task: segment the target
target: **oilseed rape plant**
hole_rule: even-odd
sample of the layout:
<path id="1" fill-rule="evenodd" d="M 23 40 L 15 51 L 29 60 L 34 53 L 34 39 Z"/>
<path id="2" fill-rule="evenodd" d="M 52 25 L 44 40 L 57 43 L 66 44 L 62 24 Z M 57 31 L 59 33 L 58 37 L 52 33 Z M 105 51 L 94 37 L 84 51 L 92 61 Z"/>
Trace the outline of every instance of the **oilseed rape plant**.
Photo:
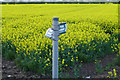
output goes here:
<path id="1" fill-rule="evenodd" d="M 67 23 L 68 28 L 66 34 L 62 34 L 59 38 L 59 66 L 63 67 L 74 67 L 73 63 L 89 62 L 93 61 L 97 58 L 102 57 L 105 55 L 109 54 L 113 54 L 118 51 L 118 31 L 117 33 L 118 27 L 118 18 L 117 9 L 119 7 L 115 4 L 19 4 L 13 5 L 7 4 L 9 5 L 1 5 L 2 7 L 2 50 L 3 56 L 10 59 L 15 59 L 17 65 L 21 67 L 22 69 L 27 70 L 33 71 L 39 73 L 43 75 L 49 74 L 50 76 L 52 69 L 52 40 L 49 39 L 45 37 L 45 34 L 48 28 L 53 26 L 52 25 L 52 18 L 57 16 L 60 20 L 58 21 L 63 22 L 67 22 Z M 61 67 L 60 70 L 62 69 Z"/>
<path id="2" fill-rule="evenodd" d="M 111 71 L 107 73 L 110 74 L 106 77 L 111 78 L 116 78 L 118 76 L 116 70 L 114 69 Z"/>

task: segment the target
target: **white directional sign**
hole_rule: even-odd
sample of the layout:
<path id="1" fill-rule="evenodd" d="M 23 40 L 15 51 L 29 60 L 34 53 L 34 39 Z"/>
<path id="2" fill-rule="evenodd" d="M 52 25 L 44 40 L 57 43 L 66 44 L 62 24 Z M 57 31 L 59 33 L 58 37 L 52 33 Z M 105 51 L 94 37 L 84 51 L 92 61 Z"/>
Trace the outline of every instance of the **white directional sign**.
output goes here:
<path id="1" fill-rule="evenodd" d="M 67 26 L 66 22 L 62 22 L 64 23 L 60 23 L 59 26 L 59 35 L 58 36 L 60 36 L 62 34 L 66 33 L 67 27 Z M 49 28 L 46 32 L 45 37 L 47 37 L 53 40 L 53 28 Z"/>
<path id="2" fill-rule="evenodd" d="M 46 31 L 45 37 L 47 37 L 51 39 L 53 39 L 53 30 L 54 29 L 50 28 Z"/>
<path id="3" fill-rule="evenodd" d="M 60 23 L 59 29 L 59 33 L 60 35 L 64 33 L 66 33 L 67 27 L 67 26 L 66 22 L 62 22 L 64 23 Z"/>

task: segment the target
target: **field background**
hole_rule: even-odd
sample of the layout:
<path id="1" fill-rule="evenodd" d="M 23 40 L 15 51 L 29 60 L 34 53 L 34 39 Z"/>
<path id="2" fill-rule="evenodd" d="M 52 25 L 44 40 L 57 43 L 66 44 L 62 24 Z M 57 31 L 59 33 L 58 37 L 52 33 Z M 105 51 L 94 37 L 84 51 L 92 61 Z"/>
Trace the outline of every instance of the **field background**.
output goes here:
<path id="1" fill-rule="evenodd" d="M 45 37 L 45 34 L 48 28 L 53 26 L 52 25 L 52 18 L 55 17 L 59 17 L 59 21 L 62 22 L 67 22 L 67 26 L 68 28 L 66 34 L 61 35 L 59 41 L 59 72 L 62 72 L 63 69 L 68 68 L 73 68 L 75 64 L 79 64 L 80 67 L 83 61 L 84 63 L 94 61 L 98 58 L 103 57 L 108 54 L 111 54 L 118 53 L 118 5 L 116 4 L 14 4 L 16 5 L 10 4 L 12 5 L 6 4 L 8 5 L 2 5 L 2 53 L 5 58 L 11 59 L 16 61 L 16 64 L 24 70 L 28 70 L 39 73 L 42 75 L 47 76 L 47 75 L 51 76 L 52 66 L 52 40 L 49 39 Z"/>

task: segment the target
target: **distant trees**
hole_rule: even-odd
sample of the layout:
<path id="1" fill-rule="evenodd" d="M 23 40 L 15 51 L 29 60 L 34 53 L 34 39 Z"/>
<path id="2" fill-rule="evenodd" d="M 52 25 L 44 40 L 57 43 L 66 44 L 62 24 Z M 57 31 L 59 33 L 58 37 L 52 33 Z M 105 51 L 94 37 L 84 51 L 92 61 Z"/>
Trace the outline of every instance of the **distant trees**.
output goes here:
<path id="1" fill-rule="evenodd" d="M 79 2 L 83 2 L 85 0 L 79 0 Z"/>
<path id="2" fill-rule="evenodd" d="M 111 2 L 119 2 L 119 0 L 61 0 L 59 1 L 66 2 L 108 2 L 106 3 Z M 3 0 L 6 2 L 15 2 L 13 3 L 20 2 L 25 2 L 23 1 L 27 2 L 35 1 L 33 0 Z M 55 2 L 59 0 L 34 0 L 36 1 L 43 2 L 47 1 L 50 2 Z"/>
<path id="3" fill-rule="evenodd" d="M 77 0 L 80 2 L 88 1 L 89 2 L 118 2 L 120 0 Z"/>
<path id="4" fill-rule="evenodd" d="M 12 0 L 10 1 L 15 2 L 17 0 Z"/>
<path id="5" fill-rule="evenodd" d="M 22 0 L 19 0 L 19 2 L 22 2 Z"/>
<path id="6" fill-rule="evenodd" d="M 64 2 L 66 2 L 66 0 L 61 0 Z"/>
<path id="7" fill-rule="evenodd" d="M 41 0 L 43 2 L 46 0 Z"/>
<path id="8" fill-rule="evenodd" d="M 15 3 L 13 4 L 15 4 L 17 0 L 13 0 L 11 1 Z"/>
<path id="9" fill-rule="evenodd" d="M 9 0 L 4 0 L 5 2 L 9 2 Z"/>
<path id="10" fill-rule="evenodd" d="M 69 1 L 72 2 L 79 2 L 79 0 L 69 0 L 68 3 Z"/>
<path id="11" fill-rule="evenodd" d="M 73 0 L 68 0 L 71 2 L 73 2 Z"/>

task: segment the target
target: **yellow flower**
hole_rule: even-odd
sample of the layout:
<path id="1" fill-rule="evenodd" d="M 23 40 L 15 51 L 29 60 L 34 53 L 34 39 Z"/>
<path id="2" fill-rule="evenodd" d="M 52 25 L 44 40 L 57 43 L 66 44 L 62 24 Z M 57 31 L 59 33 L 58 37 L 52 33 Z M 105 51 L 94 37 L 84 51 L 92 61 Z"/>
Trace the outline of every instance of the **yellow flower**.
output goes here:
<path id="1" fill-rule="evenodd" d="M 73 61 L 73 58 L 70 60 Z"/>
<path id="2" fill-rule="evenodd" d="M 34 59 L 36 59 L 35 56 Z"/>
<path id="3" fill-rule="evenodd" d="M 108 42 L 106 41 L 105 41 L 106 43 Z"/>
<path id="4" fill-rule="evenodd" d="M 46 60 L 44 63 L 46 63 L 48 61 Z"/>
<path id="5" fill-rule="evenodd" d="M 106 77 L 111 78 L 109 76 Z"/>
<path id="6" fill-rule="evenodd" d="M 26 56 L 25 52 L 24 55 Z"/>
<path id="7" fill-rule="evenodd" d="M 51 52 L 48 54 L 51 55 Z"/>
<path id="8" fill-rule="evenodd" d="M 70 55 L 69 51 L 68 54 L 69 55 Z"/>
<path id="9" fill-rule="evenodd" d="M 65 60 L 63 58 L 62 63 L 63 65 Z"/>
<path id="10" fill-rule="evenodd" d="M 58 56 L 58 61 L 60 59 Z"/>
<path id="11" fill-rule="evenodd" d="M 49 57 L 47 60 L 50 61 Z"/>
<path id="12" fill-rule="evenodd" d="M 78 59 L 75 60 L 78 61 Z"/>
<path id="13" fill-rule="evenodd" d="M 116 71 L 117 70 L 113 69 L 114 75 L 115 78 L 117 76 Z"/>
<path id="14" fill-rule="evenodd" d="M 78 61 L 78 57 L 76 57 L 76 61 Z"/>
<path id="15" fill-rule="evenodd" d="M 112 72 L 108 72 L 108 75 L 109 73 L 112 77 L 113 76 Z"/>
<path id="16" fill-rule="evenodd" d="M 69 65 L 66 64 L 65 66 L 67 67 Z"/>
<path id="17" fill-rule="evenodd" d="M 48 66 L 48 64 L 45 65 Z"/>
<path id="18" fill-rule="evenodd" d="M 74 51 L 77 52 L 77 49 Z"/>
<path id="19" fill-rule="evenodd" d="M 113 48 L 113 46 L 110 47 Z"/>
<path id="20" fill-rule="evenodd" d="M 15 52 L 18 53 L 18 51 Z"/>

